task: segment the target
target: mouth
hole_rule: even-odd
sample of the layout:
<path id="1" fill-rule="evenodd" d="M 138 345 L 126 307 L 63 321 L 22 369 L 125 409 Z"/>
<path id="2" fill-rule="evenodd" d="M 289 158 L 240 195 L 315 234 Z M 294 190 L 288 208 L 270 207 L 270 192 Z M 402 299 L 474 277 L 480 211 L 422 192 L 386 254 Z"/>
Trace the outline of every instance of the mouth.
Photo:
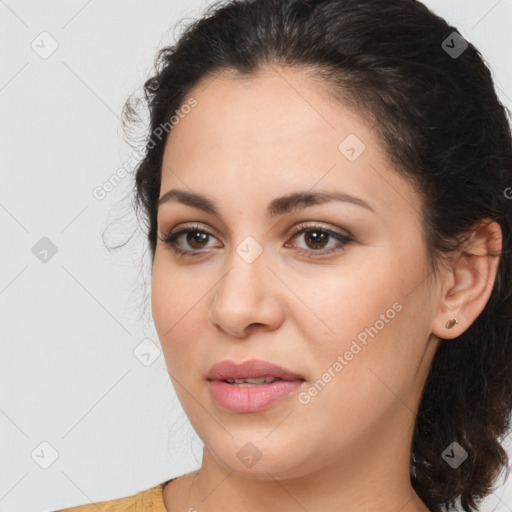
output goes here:
<path id="1" fill-rule="evenodd" d="M 291 397 L 297 394 L 304 385 L 305 380 L 301 378 L 294 380 L 287 380 L 270 376 L 250 378 L 228 378 L 220 380 L 212 379 L 208 381 L 210 395 L 215 405 L 226 412 L 239 414 L 244 413 L 259 413 L 283 402 L 282 407 L 292 407 L 294 402 Z"/>
<path id="2" fill-rule="evenodd" d="M 207 376 L 207 380 L 215 380 L 227 382 L 233 385 L 247 384 L 252 385 L 259 385 L 271 383 L 277 380 L 292 381 L 305 380 L 301 375 L 267 361 L 253 359 L 239 363 L 229 360 L 224 360 L 213 365 L 210 369 Z"/>
<path id="3" fill-rule="evenodd" d="M 306 380 L 300 375 L 266 361 L 256 360 L 251 360 L 240 364 L 229 361 L 223 361 L 212 366 L 207 377 L 211 396 L 216 405 L 225 411 L 237 413 L 252 413 L 268 409 L 274 404 L 288 397 L 297 391 Z"/>
<path id="4" fill-rule="evenodd" d="M 285 379 L 283 379 L 267 376 L 262 377 L 254 378 L 227 378 L 222 381 L 231 385 L 241 387 L 250 387 L 254 386 L 259 385 L 269 384 L 276 381 L 281 381 Z"/>

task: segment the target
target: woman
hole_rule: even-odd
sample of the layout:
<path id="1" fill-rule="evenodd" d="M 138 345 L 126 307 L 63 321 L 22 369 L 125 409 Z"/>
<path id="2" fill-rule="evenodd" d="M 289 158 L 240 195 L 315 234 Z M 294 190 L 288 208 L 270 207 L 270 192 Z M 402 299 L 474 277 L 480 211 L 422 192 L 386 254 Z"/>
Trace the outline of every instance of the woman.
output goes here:
<path id="1" fill-rule="evenodd" d="M 146 153 L 136 171 L 136 200 L 148 223 L 147 237 L 152 257 L 152 313 L 172 381 L 185 412 L 205 446 L 200 469 L 126 498 L 68 509 L 73 511 L 112 510 L 196 511 L 240 510 L 417 512 L 451 510 L 458 502 L 465 511 L 478 510 L 478 502 L 489 494 L 508 458 L 499 440 L 508 431 L 511 406 L 512 237 L 512 141 L 506 110 L 497 98 L 488 68 L 476 48 L 417 0 L 241 0 L 214 6 L 182 35 L 177 44 L 158 52 L 155 75 L 144 84 L 151 128 L 146 141 Z M 126 121 L 136 120 L 135 101 L 127 101 Z"/>

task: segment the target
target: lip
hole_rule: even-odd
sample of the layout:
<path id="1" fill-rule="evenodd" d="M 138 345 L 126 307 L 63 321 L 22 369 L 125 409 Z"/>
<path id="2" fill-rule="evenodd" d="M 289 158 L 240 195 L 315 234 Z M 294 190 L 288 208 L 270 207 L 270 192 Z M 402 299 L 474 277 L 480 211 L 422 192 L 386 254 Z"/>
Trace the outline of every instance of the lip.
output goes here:
<path id="1" fill-rule="evenodd" d="M 241 387 L 229 384 L 223 381 L 213 380 L 209 381 L 210 394 L 216 405 L 225 411 L 233 413 L 252 413 L 261 411 L 269 408 L 276 403 L 288 397 L 297 391 L 305 381 L 301 380 L 292 381 L 278 380 L 268 384 L 245 387 Z"/>
<path id="2" fill-rule="evenodd" d="M 214 364 L 210 369 L 207 375 L 208 380 L 224 381 L 229 378 L 246 378 L 273 377 L 288 381 L 306 380 L 300 375 L 292 372 L 284 368 L 264 360 L 253 359 L 239 363 L 229 360 L 225 360 Z"/>
<path id="3" fill-rule="evenodd" d="M 227 360 L 215 364 L 211 367 L 207 376 L 210 394 L 217 406 L 226 411 L 237 413 L 248 413 L 261 411 L 269 408 L 277 402 L 293 394 L 306 381 L 303 377 L 286 369 L 269 362 L 255 359 L 239 363 Z M 245 378 L 257 378 L 259 377 L 273 377 L 280 379 L 268 384 L 245 386 L 238 386 L 226 383 L 224 379 Z"/>

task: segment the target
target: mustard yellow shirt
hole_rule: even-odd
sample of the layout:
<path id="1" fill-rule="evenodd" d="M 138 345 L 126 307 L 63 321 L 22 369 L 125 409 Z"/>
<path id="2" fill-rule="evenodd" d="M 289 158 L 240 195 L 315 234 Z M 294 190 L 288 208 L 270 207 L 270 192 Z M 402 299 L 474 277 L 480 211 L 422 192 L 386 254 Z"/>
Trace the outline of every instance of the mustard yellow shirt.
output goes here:
<path id="1" fill-rule="evenodd" d="M 158 485 L 130 496 L 117 499 L 82 505 L 70 508 L 62 509 L 56 512 L 167 512 L 163 500 L 163 487 L 174 478 Z"/>

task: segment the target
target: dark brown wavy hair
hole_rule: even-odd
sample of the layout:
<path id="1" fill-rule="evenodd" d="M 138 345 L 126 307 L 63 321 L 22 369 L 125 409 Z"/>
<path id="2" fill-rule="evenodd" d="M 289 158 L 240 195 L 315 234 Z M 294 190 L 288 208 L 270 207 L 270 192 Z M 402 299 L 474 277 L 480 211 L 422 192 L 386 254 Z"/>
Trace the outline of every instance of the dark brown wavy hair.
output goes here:
<path id="1" fill-rule="evenodd" d="M 153 262 L 157 235 L 157 205 L 160 192 L 162 159 L 168 132 L 160 128 L 179 112 L 188 94 L 199 81 L 226 70 L 249 77 L 267 65 L 299 66 L 313 71 L 339 98 L 351 105 L 376 127 L 381 142 L 397 172 L 414 183 L 422 198 L 423 233 L 433 272 L 445 254 L 460 248 L 478 222 L 485 218 L 498 222 L 504 237 L 494 288 L 486 307 L 469 328 L 458 337 L 439 344 L 423 393 L 414 429 L 411 459 L 411 485 L 431 511 L 450 510 L 460 503 L 464 511 L 478 510 L 478 502 L 491 493 L 497 477 L 506 466 L 508 478 L 508 457 L 500 442 L 509 429 L 512 398 L 512 262 L 511 258 L 512 186 L 512 141 L 508 111 L 498 99 L 489 69 L 479 51 L 470 43 L 459 56 L 452 53 L 457 30 L 417 0 L 236 0 L 214 3 L 201 18 L 190 23 L 174 44 L 158 51 L 154 73 L 144 84 L 143 97 L 130 96 L 123 107 L 123 124 L 126 128 L 139 121 L 138 111 L 142 101 L 149 113 L 144 155 L 135 170 L 134 205 L 139 220 L 142 216 Z M 442 453 L 455 440 L 468 452 L 468 458 L 455 470 L 442 457 Z M 459 37 L 456 50 L 466 44 Z"/>

